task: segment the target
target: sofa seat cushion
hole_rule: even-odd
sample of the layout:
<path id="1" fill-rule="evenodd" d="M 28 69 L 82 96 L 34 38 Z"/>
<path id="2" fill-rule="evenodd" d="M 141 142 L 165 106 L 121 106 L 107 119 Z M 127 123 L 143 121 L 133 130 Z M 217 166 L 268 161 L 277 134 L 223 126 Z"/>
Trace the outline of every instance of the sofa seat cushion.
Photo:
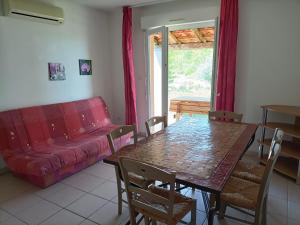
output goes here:
<path id="1" fill-rule="evenodd" d="M 108 156 L 111 155 L 111 152 L 107 138 L 107 134 L 108 134 L 119 126 L 111 124 L 111 125 L 102 128 L 86 134 L 81 135 L 76 138 L 72 139 L 71 144 L 75 144 L 77 143 L 81 145 L 83 144 L 87 147 L 89 148 L 85 149 L 84 147 L 84 150 L 86 150 L 87 154 L 91 154 L 95 153 L 100 154 L 104 156 Z M 127 135 L 123 137 L 115 140 L 115 146 L 120 148 L 125 145 L 129 143 L 130 139 L 130 135 Z M 100 152 L 97 152 L 97 149 L 100 150 Z"/>
<path id="2" fill-rule="evenodd" d="M 44 176 L 48 174 L 53 173 L 66 167 L 69 167 L 88 160 L 90 158 L 95 157 L 99 157 L 99 153 L 97 147 L 97 143 L 92 143 L 90 142 L 85 144 L 83 143 L 78 144 L 74 143 L 69 145 L 63 146 L 54 145 L 44 146 L 40 146 L 39 148 L 35 148 L 34 151 L 16 155 L 7 159 L 7 164 L 14 172 L 19 173 L 23 173 L 25 170 L 27 174 L 38 176 Z M 96 147 L 90 147 L 94 145 Z"/>
<path id="3" fill-rule="evenodd" d="M 7 159 L 8 166 L 16 173 L 22 173 L 24 170 L 28 174 L 36 176 L 44 176 L 66 167 L 69 167 L 90 159 L 98 158 L 108 156 L 111 154 L 106 135 L 118 126 L 110 126 L 105 129 L 101 129 L 88 134 L 79 136 L 75 139 L 56 142 L 53 144 L 45 144 L 32 147 L 31 150 L 25 153 L 15 155 Z M 128 143 L 128 138 L 116 140 L 116 146 L 122 146 Z"/>
<path id="4" fill-rule="evenodd" d="M 57 170 L 61 169 L 61 163 L 59 158 L 53 155 L 49 154 L 27 153 L 23 153 L 25 154 L 19 154 L 9 158 L 6 161 L 8 167 L 14 172 L 18 174 L 23 174 L 25 173 L 32 176 L 44 176 L 48 174 L 50 174 Z"/>

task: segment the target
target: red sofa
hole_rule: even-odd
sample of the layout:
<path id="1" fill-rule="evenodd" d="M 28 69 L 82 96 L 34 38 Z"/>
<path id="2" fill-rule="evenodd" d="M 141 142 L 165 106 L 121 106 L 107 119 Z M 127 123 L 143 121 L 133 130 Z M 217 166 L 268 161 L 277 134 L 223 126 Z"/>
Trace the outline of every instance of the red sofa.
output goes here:
<path id="1" fill-rule="evenodd" d="M 117 125 L 112 124 L 106 104 L 100 96 L 89 99 L 71 102 L 48 105 L 30 107 L 0 112 L 0 151 L 9 169 L 16 175 L 20 176 L 41 187 L 46 187 L 76 172 L 93 164 L 106 156 L 110 155 L 110 151 L 106 135 L 108 133 L 117 127 Z M 117 140 L 116 145 L 120 147 L 130 141 L 129 135 L 123 139 Z"/>

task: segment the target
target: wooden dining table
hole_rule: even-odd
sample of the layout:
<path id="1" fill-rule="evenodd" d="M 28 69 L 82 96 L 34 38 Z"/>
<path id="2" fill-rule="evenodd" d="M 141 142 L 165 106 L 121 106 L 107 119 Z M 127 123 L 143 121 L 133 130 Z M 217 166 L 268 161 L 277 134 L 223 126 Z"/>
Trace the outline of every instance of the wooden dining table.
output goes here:
<path id="1" fill-rule="evenodd" d="M 120 156 L 130 158 L 153 165 L 168 171 L 176 173 L 176 182 L 183 185 L 201 190 L 201 191 L 211 193 L 216 198 L 216 204 L 208 206 L 208 224 L 212 225 L 215 212 L 219 210 L 220 204 L 220 195 L 235 166 L 248 148 L 253 142 L 257 128 L 257 124 L 236 123 L 217 121 L 210 121 L 205 117 L 185 117 L 145 140 L 133 145 L 124 148 L 112 155 L 104 159 L 104 162 L 109 164 L 118 165 L 118 160 Z"/>

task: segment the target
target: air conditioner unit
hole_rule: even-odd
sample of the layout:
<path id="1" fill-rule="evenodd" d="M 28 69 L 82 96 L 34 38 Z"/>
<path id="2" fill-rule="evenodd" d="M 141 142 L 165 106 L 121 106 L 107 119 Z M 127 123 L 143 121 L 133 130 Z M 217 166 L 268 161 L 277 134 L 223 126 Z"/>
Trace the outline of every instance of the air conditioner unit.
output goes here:
<path id="1" fill-rule="evenodd" d="M 53 6 L 42 2 L 40 2 L 33 0 L 3 0 L 3 4 L 4 14 L 6 16 L 10 16 L 26 18 L 34 20 L 38 20 L 39 22 L 43 22 L 60 24 L 64 22 L 64 18 L 63 9 L 58 7 Z"/>

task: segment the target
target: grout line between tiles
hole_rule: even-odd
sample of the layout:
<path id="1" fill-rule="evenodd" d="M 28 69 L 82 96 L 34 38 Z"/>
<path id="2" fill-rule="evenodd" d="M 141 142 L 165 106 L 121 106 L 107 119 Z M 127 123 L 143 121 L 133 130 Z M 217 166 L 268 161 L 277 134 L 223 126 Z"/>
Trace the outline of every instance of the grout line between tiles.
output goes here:
<path id="1" fill-rule="evenodd" d="M 63 208 L 60 208 L 57 212 L 50 216 L 49 216 L 43 220 L 39 223 L 37 224 L 39 225 L 46 221 L 52 217 L 56 215 L 60 212 L 63 211 Z"/>
<path id="2" fill-rule="evenodd" d="M 48 200 L 43 197 L 36 194 L 30 190 L 25 190 L 25 191 L 18 194 L 17 196 L 21 196 L 25 193 L 31 193 L 41 199 L 57 206 L 59 209 L 57 212 L 50 216 L 49 216 L 39 223 L 40 224 L 44 222 L 52 217 L 55 217 L 55 215 L 64 210 L 65 210 L 80 217 L 84 219 L 82 223 L 87 220 L 97 224 L 101 224 L 90 219 L 88 218 L 91 217 L 91 216 L 109 203 L 116 204 L 113 200 L 114 200 L 117 195 L 110 199 L 106 199 L 91 192 L 98 188 L 106 182 L 110 182 L 115 183 L 115 181 L 112 181 L 112 178 L 106 179 L 108 178 L 99 177 L 93 174 L 88 173 L 84 171 L 80 171 L 83 173 L 98 179 L 100 179 L 104 181 L 105 182 L 101 183 L 91 190 L 90 191 L 86 191 L 79 188 L 74 185 L 62 182 L 61 181 L 62 184 L 80 191 L 83 193 L 80 197 L 74 200 L 67 205 L 63 207 L 54 202 Z M 67 208 L 68 207 L 85 196 L 87 194 L 102 199 L 106 201 L 105 203 L 90 214 L 87 216 L 83 216 Z M 13 217 L 28 225 L 31 225 L 4 209 L 0 206 L 1 209 Z M 287 206 L 287 216 L 284 218 L 287 225 L 289 216 L 288 212 L 289 206 Z M 192 190 L 188 189 L 183 193 L 185 195 Z M 289 193 L 288 193 L 287 194 L 287 204 L 289 201 Z M 14 198 L 16 198 L 16 196 L 3 201 L 8 201 Z M 289 192 L 289 190 L 288 183 L 286 183 L 287 188 L 287 192 Z M 205 218 L 202 224 L 204 224 L 208 220 Z M 202 213 L 206 213 L 199 209 L 196 210 Z M 276 196 L 272 195 L 270 195 L 274 197 Z M 122 224 L 122 222 L 119 223 Z"/>
<path id="3" fill-rule="evenodd" d="M 2 208 L 0 209 L 5 212 L 16 219 L 28 225 L 30 225 L 30 224 L 26 222 L 21 219 L 19 219 L 19 218 L 8 211 Z"/>

